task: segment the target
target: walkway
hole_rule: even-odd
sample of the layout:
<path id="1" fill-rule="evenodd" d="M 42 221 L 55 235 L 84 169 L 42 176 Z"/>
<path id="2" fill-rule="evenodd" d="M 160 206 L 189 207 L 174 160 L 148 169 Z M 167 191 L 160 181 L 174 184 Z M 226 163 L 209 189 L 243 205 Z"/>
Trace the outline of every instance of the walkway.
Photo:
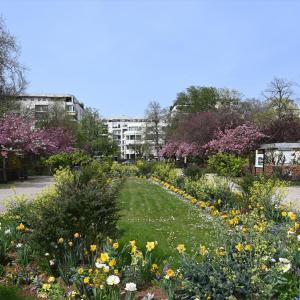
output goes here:
<path id="1" fill-rule="evenodd" d="M 8 199 L 16 194 L 21 195 L 25 195 L 29 197 L 29 198 L 33 198 L 36 194 L 44 188 L 52 184 L 53 180 L 53 177 L 47 176 L 37 176 L 35 177 L 31 177 L 27 180 L 23 182 L 16 182 L 10 183 L 6 185 L 2 184 L 0 186 L 0 212 L 3 212 L 5 210 L 4 203 L 6 199 Z"/>

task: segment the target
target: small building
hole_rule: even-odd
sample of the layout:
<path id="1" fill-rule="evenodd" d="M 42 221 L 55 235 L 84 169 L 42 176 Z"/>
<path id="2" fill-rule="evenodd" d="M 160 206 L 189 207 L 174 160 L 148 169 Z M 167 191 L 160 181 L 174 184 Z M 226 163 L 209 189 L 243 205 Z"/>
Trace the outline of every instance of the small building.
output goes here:
<path id="1" fill-rule="evenodd" d="M 278 143 L 262 144 L 258 150 L 256 150 L 255 161 L 255 174 L 264 173 L 270 175 L 274 174 L 275 170 L 280 171 L 283 175 L 287 175 L 293 179 L 297 179 L 300 175 L 300 142 L 294 143 Z"/>
<path id="2" fill-rule="evenodd" d="M 70 94 L 24 94 L 16 96 L 16 100 L 20 102 L 20 110 L 29 110 L 33 112 L 36 119 L 43 119 L 43 117 L 48 111 L 50 106 L 57 104 L 67 111 L 68 114 L 76 121 L 80 121 L 82 117 L 84 110 L 84 104 L 77 100 L 77 99 L 74 95 Z"/>

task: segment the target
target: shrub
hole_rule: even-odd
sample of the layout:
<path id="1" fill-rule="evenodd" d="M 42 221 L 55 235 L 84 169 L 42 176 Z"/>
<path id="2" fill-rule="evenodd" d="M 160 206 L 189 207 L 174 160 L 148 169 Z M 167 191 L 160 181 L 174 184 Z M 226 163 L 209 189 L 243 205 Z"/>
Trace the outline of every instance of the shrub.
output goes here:
<path id="1" fill-rule="evenodd" d="M 194 179 L 201 177 L 204 173 L 204 169 L 202 167 L 192 164 L 194 165 L 189 165 L 188 167 L 184 169 L 184 175 L 187 177 Z"/>
<path id="2" fill-rule="evenodd" d="M 220 175 L 223 176 L 227 176 L 236 177 L 241 176 L 244 167 L 247 163 L 247 160 L 243 158 L 230 154 L 226 153 L 218 153 L 214 155 L 209 157 L 208 161 L 208 165 L 212 170 L 216 172 Z"/>
<path id="3" fill-rule="evenodd" d="M 77 150 L 73 152 L 63 152 L 50 156 L 44 163 L 45 165 L 49 167 L 52 172 L 60 168 L 65 168 L 69 167 L 72 168 L 75 166 L 81 165 L 86 163 L 90 161 L 91 157 L 87 155 L 84 151 L 78 150 Z"/>
<path id="4" fill-rule="evenodd" d="M 71 171 L 67 169 L 58 172 L 55 178 L 55 189 L 45 200 L 37 201 L 32 213 L 28 218 L 28 222 L 34 229 L 31 238 L 44 251 L 49 250 L 60 237 L 71 236 L 76 232 L 84 234 L 89 242 L 99 240 L 108 235 L 112 236 L 116 234 L 116 223 L 119 217 L 116 199 L 119 184 L 101 172 L 101 166 L 95 162 L 93 164 L 84 167 L 79 171 Z"/>
<path id="5" fill-rule="evenodd" d="M 112 176 L 115 177 L 131 176 L 135 176 L 137 175 L 139 170 L 137 166 L 135 165 L 127 165 L 121 164 L 117 162 L 113 162 L 111 166 L 111 171 L 110 171 Z"/>
<path id="6" fill-rule="evenodd" d="M 155 163 L 156 162 L 142 160 L 138 160 L 137 162 L 136 160 L 136 166 L 138 169 L 138 175 L 141 176 L 150 176 L 153 171 L 153 167 Z"/>
<path id="7" fill-rule="evenodd" d="M 237 201 L 238 196 L 237 193 L 233 192 L 231 188 L 230 183 L 227 179 L 219 178 L 220 177 L 215 178 L 211 178 L 203 176 L 195 180 L 185 179 L 184 184 L 184 190 L 189 194 L 199 200 L 203 200 L 207 201 L 212 205 L 219 207 L 226 208 L 238 207 L 242 205 L 242 201 Z"/>

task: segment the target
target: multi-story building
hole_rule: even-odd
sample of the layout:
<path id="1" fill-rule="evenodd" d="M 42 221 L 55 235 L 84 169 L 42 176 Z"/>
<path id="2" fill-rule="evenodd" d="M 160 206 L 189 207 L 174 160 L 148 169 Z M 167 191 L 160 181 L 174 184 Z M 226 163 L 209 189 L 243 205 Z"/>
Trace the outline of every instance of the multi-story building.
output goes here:
<path id="1" fill-rule="evenodd" d="M 119 146 L 120 150 L 120 159 L 134 159 L 137 157 L 155 157 L 156 155 L 153 141 L 147 137 L 147 133 L 146 129 L 148 125 L 146 119 L 142 118 L 135 118 L 124 116 L 119 117 L 109 118 L 106 121 L 108 133 Z"/>
<path id="2" fill-rule="evenodd" d="M 74 95 L 68 94 L 24 94 L 16 97 L 17 100 L 20 101 L 20 110 L 29 110 L 34 113 L 36 119 L 43 119 L 43 116 L 48 113 L 51 105 L 57 105 L 66 110 L 68 114 L 72 116 L 75 121 L 80 121 L 81 118 L 84 111 L 84 105 L 80 102 L 77 99 Z"/>

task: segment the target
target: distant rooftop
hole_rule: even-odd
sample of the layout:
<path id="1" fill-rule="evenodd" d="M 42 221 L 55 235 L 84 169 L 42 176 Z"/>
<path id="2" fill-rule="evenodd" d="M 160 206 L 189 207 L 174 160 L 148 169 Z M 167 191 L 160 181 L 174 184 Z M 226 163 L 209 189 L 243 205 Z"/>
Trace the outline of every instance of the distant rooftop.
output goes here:
<path id="1" fill-rule="evenodd" d="M 125 121 L 126 120 L 132 121 L 139 120 L 145 120 L 145 118 L 143 117 L 132 117 L 124 115 L 120 115 L 122 116 L 105 117 L 104 119 L 108 121 L 119 120 Z"/>

